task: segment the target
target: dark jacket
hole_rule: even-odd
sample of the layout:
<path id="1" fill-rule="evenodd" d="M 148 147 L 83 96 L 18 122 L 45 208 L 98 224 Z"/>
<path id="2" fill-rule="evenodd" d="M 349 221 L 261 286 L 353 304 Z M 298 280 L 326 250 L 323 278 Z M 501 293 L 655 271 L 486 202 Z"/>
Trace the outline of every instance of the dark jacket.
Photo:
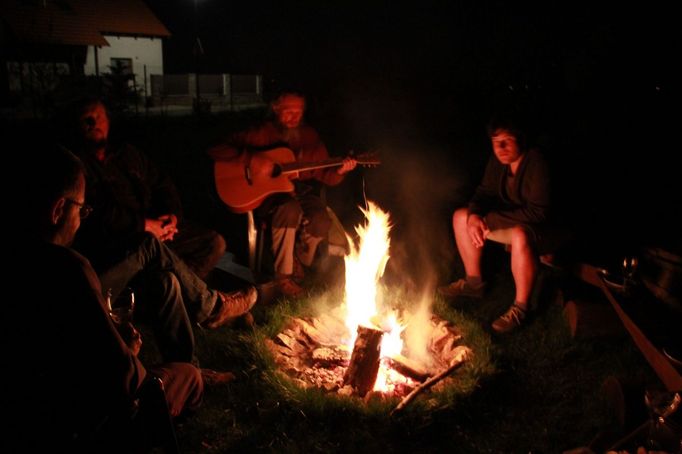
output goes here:
<path id="1" fill-rule="evenodd" d="M 33 451 L 30 447 L 49 446 L 51 452 L 73 452 L 91 445 L 111 421 L 130 418 L 134 396 L 146 373 L 144 368 L 120 337 L 106 310 L 98 278 L 87 260 L 72 250 L 43 241 L 22 248 L 10 277 L 21 293 L 8 307 L 4 316 L 8 326 L 2 330 L 4 358 L 13 371 L 5 377 L 11 384 L 4 388 L 2 408 L 10 417 L 8 436 L 2 441 L 23 451 Z M 39 270 L 38 274 L 30 273 L 30 269 Z"/>
<path id="2" fill-rule="evenodd" d="M 102 263 L 119 258 L 121 252 L 138 233 L 144 232 L 145 218 L 155 218 L 161 215 L 171 213 L 181 216 L 181 203 L 177 190 L 169 177 L 158 169 L 148 157 L 130 144 L 108 148 L 105 160 L 101 163 L 92 153 L 78 153 L 87 168 L 87 179 L 86 202 L 94 208 L 93 214 L 83 221 L 73 247 L 91 259 L 97 270 L 109 263 Z"/>
<path id="3" fill-rule="evenodd" d="M 506 183 L 509 172 L 509 166 L 501 164 L 494 154 L 489 159 L 483 178 L 469 204 L 469 212 L 484 217 L 489 229 L 494 230 L 521 225 L 533 226 L 542 224 L 548 221 L 550 204 L 550 178 L 547 164 L 541 153 L 536 150 L 532 149 L 525 153 L 514 178 L 514 185 L 510 192 L 506 189 Z"/>

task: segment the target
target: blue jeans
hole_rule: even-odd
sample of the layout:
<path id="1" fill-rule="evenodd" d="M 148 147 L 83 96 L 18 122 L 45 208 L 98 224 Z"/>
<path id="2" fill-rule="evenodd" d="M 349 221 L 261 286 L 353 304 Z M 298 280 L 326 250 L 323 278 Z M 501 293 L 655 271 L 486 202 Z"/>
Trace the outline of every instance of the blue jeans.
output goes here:
<path id="1" fill-rule="evenodd" d="M 169 247 L 152 235 L 146 233 L 138 236 L 118 262 L 99 274 L 103 290 L 111 289 L 112 299 L 116 298 L 125 287 L 132 286 L 139 294 L 136 300 L 136 315 L 148 322 L 154 327 L 155 333 L 164 361 L 194 361 L 194 340 L 192 322 L 200 323 L 206 320 L 212 311 L 218 296 L 216 291 L 208 288 L 205 282 L 196 275 Z"/>

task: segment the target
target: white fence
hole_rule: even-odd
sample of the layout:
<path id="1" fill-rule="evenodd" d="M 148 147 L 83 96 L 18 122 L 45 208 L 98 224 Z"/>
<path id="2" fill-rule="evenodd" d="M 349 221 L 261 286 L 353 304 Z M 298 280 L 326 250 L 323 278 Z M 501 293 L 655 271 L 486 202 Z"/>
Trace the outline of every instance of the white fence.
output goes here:
<path id="1" fill-rule="evenodd" d="M 193 106 L 200 105 L 204 109 L 237 109 L 264 105 L 262 75 L 207 74 L 200 74 L 197 79 L 197 74 L 180 74 L 178 75 L 151 75 L 151 93 L 150 102 L 152 106 Z"/>

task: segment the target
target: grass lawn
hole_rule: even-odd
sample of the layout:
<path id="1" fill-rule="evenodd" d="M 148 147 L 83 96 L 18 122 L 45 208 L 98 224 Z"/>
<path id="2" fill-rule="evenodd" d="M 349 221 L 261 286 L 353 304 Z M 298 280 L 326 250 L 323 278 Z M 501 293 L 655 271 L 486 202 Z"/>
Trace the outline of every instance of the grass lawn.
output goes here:
<path id="1" fill-rule="evenodd" d="M 601 385 L 608 376 L 629 377 L 640 375 L 644 381 L 649 372 L 640 355 L 628 338 L 572 340 L 559 304 L 541 304 L 523 329 L 498 338 L 488 331 L 489 322 L 506 308 L 512 284 L 507 272 L 500 272 L 492 282 L 492 289 L 482 301 L 462 299 L 457 305 L 435 300 L 434 312 L 463 327 L 466 343 L 474 348 L 477 360 L 454 374 L 462 383 L 447 393 L 423 393 L 401 416 L 389 417 L 388 413 L 397 401 L 372 400 L 368 405 L 357 400 L 332 396 L 313 390 L 302 390 L 275 372 L 272 360 L 263 345 L 263 338 L 277 333 L 285 315 L 305 313 L 309 309 L 308 299 L 281 302 L 256 311 L 258 326 L 253 332 L 224 329 L 198 332 L 199 356 L 206 367 L 238 372 L 237 382 L 207 390 L 203 407 L 177 429 L 182 452 L 349 452 L 558 452 L 588 444 L 599 431 L 614 427 L 615 421 L 603 397 Z"/>
<path id="2" fill-rule="evenodd" d="M 274 373 L 271 359 L 264 351 L 262 339 L 277 332 L 283 315 L 305 311 L 307 300 L 280 303 L 257 311 L 258 328 L 252 332 L 223 329 L 197 332 L 198 355 L 204 367 L 237 372 L 238 380 L 228 385 L 207 389 L 202 409 L 179 425 L 177 433 L 182 452 L 438 452 L 558 452 L 588 444 L 599 431 L 614 428 L 615 420 L 605 401 L 601 385 L 608 376 L 652 383 L 652 372 L 629 337 L 572 340 L 560 306 L 543 297 L 523 328 L 502 337 L 492 335 L 489 324 L 510 305 L 514 287 L 507 267 L 499 265 L 491 275 L 489 291 L 483 300 L 463 299 L 454 303 L 435 299 L 434 310 L 445 318 L 466 325 L 478 359 L 454 375 L 463 377 L 461 386 L 449 394 L 438 395 L 436 405 L 428 405 L 434 394 L 424 392 L 399 418 L 386 415 L 395 402 L 372 401 L 368 407 L 351 399 L 342 399 L 293 388 Z M 151 155 L 175 179 L 184 200 L 188 216 L 214 227 L 225 221 L 212 210 L 216 207 L 205 200 L 213 176 L 204 150 L 222 136 L 249 123 L 260 113 L 243 113 L 229 117 L 189 118 L 153 118 L 119 123 L 119 134 Z M 451 202 L 442 208 L 419 211 L 420 216 L 436 214 L 447 236 Z M 243 227 L 234 225 L 233 231 L 225 232 L 231 251 L 243 247 Z M 144 359 L 154 361 L 152 335 L 146 333 Z M 441 250 L 453 248 L 438 241 L 435 246 Z M 443 268 L 451 268 L 451 261 L 441 259 Z M 380 200 L 390 206 L 390 200 Z"/>
<path id="3" fill-rule="evenodd" d="M 401 417 L 389 418 L 387 412 L 395 403 L 371 402 L 368 407 L 349 399 L 341 399 L 295 388 L 273 373 L 272 360 L 264 350 L 262 339 L 278 332 L 283 315 L 305 311 L 308 300 L 283 303 L 256 311 L 258 326 L 254 333 L 227 329 L 197 332 L 198 354 L 204 367 L 236 371 L 239 380 L 229 385 L 207 390 L 203 407 L 177 429 L 182 452 L 352 452 L 557 452 L 589 444 L 599 431 L 613 428 L 615 423 L 601 387 L 606 378 L 612 376 L 644 382 L 653 380 L 651 370 L 628 337 L 572 340 L 560 306 L 540 297 L 537 309 L 522 329 L 500 338 L 490 333 L 489 324 L 511 304 L 513 285 L 507 264 L 494 268 L 488 294 L 483 300 L 461 300 L 454 303 L 435 300 L 434 310 L 447 319 L 464 321 L 472 327 L 483 363 L 455 373 L 468 377 L 459 392 L 440 397 L 440 405 L 427 409 L 425 404 L 433 395 L 424 392 Z M 207 147 L 229 131 L 242 128 L 261 113 L 247 112 L 236 115 L 200 119 L 154 118 L 125 125 L 131 141 L 153 156 L 176 180 L 190 215 L 213 226 L 226 220 L 215 218 L 215 206 L 205 203 L 205 191 L 211 182 L 210 164 L 204 154 Z M 232 251 L 244 246 L 243 226 L 230 224 L 226 237 Z M 448 225 L 449 201 L 443 209 L 443 226 Z"/>

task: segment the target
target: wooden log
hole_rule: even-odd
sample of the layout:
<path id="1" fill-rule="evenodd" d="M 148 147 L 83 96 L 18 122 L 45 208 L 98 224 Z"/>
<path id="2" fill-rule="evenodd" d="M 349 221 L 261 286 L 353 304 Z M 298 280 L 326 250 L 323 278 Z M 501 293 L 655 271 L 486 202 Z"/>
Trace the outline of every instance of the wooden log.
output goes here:
<path id="1" fill-rule="evenodd" d="M 414 361 L 402 355 L 395 355 L 388 358 L 388 365 L 400 373 L 422 383 L 432 375 L 430 372 Z"/>
<path id="2" fill-rule="evenodd" d="M 356 389 L 358 395 L 362 397 L 369 391 L 373 389 L 377 376 L 380 363 L 380 350 L 383 331 L 365 327 L 359 326 L 352 354 L 349 365 L 344 376 L 344 385 L 349 385 Z"/>

